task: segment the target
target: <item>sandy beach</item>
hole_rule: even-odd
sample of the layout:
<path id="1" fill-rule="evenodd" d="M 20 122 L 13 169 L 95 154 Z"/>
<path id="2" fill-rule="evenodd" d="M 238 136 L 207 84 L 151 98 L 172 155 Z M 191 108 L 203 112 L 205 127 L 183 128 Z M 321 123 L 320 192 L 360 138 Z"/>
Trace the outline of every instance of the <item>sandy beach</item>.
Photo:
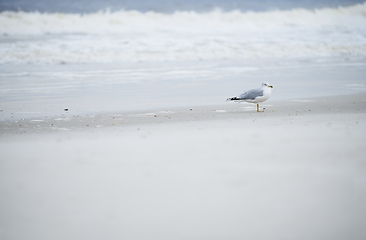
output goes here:
<path id="1" fill-rule="evenodd" d="M 51 118 L 1 122 L 0 148 L 2 153 L 0 185 L 2 211 L 0 235 L 2 239 L 241 239 L 364 239 L 366 235 L 364 227 L 366 211 L 366 171 L 365 167 L 366 147 L 366 94 L 360 94 L 280 101 L 270 100 L 260 106 L 266 108 L 263 113 L 257 113 L 254 104 L 226 103 L 215 105 L 162 109 L 150 112 L 135 112 L 80 116 L 67 112 L 59 118 Z"/>

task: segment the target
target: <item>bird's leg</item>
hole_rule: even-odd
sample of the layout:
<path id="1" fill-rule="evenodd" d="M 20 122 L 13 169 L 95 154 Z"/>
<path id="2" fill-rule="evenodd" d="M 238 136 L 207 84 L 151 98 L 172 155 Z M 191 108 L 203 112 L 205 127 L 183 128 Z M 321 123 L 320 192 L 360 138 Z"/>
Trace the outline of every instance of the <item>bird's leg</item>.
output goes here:
<path id="1" fill-rule="evenodd" d="M 259 104 L 257 104 L 257 112 L 262 112 L 264 111 L 260 111 L 259 108 Z"/>

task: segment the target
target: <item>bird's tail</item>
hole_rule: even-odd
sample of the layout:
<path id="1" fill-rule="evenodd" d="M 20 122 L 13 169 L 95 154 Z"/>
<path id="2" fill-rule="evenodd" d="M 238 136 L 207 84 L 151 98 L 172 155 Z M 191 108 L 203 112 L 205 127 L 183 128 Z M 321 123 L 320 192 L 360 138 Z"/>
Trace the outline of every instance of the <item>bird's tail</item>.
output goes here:
<path id="1" fill-rule="evenodd" d="M 231 101 L 240 100 L 235 96 L 230 98 L 227 98 L 226 102 L 227 101 Z"/>

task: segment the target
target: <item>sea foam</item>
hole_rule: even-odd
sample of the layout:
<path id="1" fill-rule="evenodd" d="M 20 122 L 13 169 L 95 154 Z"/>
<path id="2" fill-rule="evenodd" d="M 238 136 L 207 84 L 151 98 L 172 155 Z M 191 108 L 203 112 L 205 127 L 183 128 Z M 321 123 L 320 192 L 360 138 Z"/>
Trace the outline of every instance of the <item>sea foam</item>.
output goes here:
<path id="1" fill-rule="evenodd" d="M 163 32 L 201 32 L 260 31 L 267 30 L 319 28 L 330 27 L 364 28 L 366 20 L 366 3 L 347 7 L 329 8 L 315 10 L 297 9 L 285 11 L 249 12 L 234 11 L 224 12 L 218 9 L 214 11 L 205 13 L 198 13 L 193 11 L 187 12 L 176 12 L 172 14 L 167 14 L 155 12 L 124 11 L 124 10 L 112 12 L 107 10 L 89 14 L 42 13 L 36 12 L 11 12 L 7 11 L 0 13 L 0 34 L 12 34 L 72 33 L 95 34 L 117 34 L 140 33 Z"/>
<path id="2" fill-rule="evenodd" d="M 341 56 L 366 55 L 366 3 L 347 7 L 329 8 L 315 10 L 297 9 L 284 11 L 248 12 L 235 11 L 225 12 L 218 9 L 214 11 L 205 13 L 189 12 L 177 12 L 170 14 L 151 12 L 125 11 L 101 11 L 96 13 L 86 14 L 45 13 L 31 12 L 0 12 L 0 63 L 86 62 L 116 62 L 152 61 L 211 60 L 271 57 Z"/>

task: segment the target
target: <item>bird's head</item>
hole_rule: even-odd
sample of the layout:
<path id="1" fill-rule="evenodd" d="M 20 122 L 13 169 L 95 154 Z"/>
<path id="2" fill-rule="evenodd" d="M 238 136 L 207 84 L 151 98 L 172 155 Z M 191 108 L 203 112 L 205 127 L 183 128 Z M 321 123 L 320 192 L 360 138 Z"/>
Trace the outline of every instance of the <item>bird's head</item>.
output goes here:
<path id="1" fill-rule="evenodd" d="M 262 84 L 262 88 L 263 87 L 273 88 L 273 86 L 268 84 L 267 82 L 263 82 Z"/>

